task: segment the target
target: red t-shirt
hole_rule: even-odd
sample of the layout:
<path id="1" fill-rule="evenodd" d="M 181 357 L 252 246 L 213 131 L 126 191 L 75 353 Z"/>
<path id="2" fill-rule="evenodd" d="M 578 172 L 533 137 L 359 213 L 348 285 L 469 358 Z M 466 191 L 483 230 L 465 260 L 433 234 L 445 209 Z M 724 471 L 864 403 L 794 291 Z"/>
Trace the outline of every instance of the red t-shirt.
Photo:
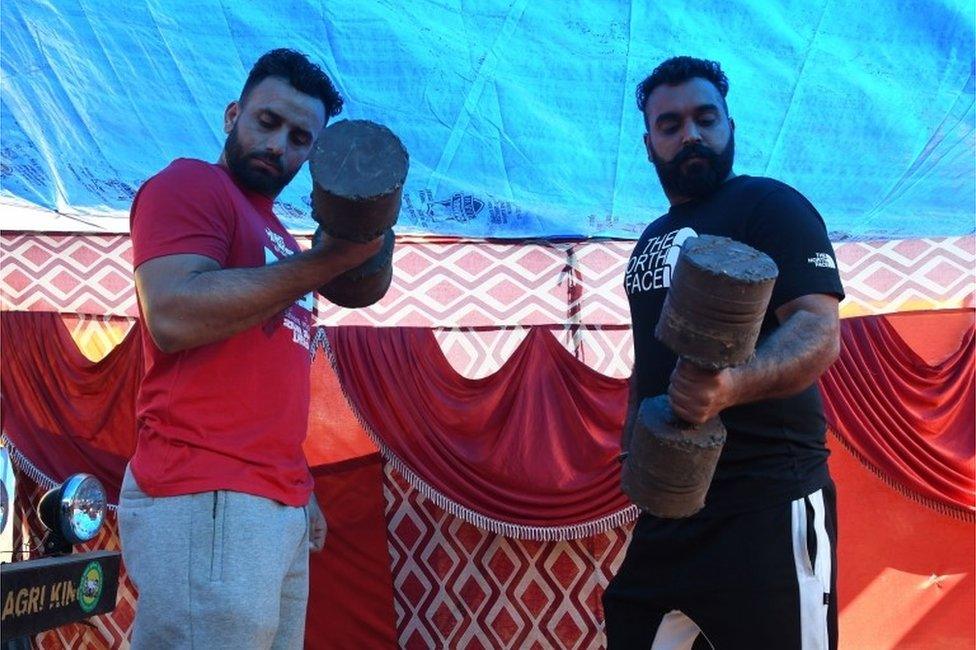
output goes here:
<path id="1" fill-rule="evenodd" d="M 141 488 L 151 496 L 170 496 L 222 489 L 255 494 L 293 506 L 306 505 L 313 485 L 302 448 L 308 422 L 310 356 L 309 352 L 312 300 L 311 293 L 266 322 L 224 340 L 169 355 L 156 347 L 141 318 L 145 371 L 137 397 L 137 447 L 130 466 Z M 134 268 L 151 259 L 172 254 L 198 254 L 213 258 L 224 268 L 258 267 L 298 252 L 301 248 L 273 214 L 271 199 L 239 188 L 224 168 L 198 160 L 178 159 L 142 186 L 133 203 L 130 216 Z"/>

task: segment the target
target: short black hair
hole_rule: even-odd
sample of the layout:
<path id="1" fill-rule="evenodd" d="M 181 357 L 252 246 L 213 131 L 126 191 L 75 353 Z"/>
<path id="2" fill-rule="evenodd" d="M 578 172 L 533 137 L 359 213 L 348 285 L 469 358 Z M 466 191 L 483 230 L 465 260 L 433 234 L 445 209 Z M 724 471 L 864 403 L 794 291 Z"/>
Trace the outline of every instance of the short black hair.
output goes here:
<path id="1" fill-rule="evenodd" d="M 725 99 L 729 89 L 729 81 L 718 62 L 686 56 L 678 56 L 667 59 L 657 66 L 636 88 L 636 97 L 638 109 L 643 115 L 648 96 L 661 84 L 678 85 L 696 77 L 705 79 L 714 85 L 722 98 L 723 107 L 728 116 L 728 107 Z"/>
<path id="2" fill-rule="evenodd" d="M 306 55 L 293 49 L 279 48 L 269 51 L 260 57 L 250 71 L 241 93 L 240 102 L 243 103 L 251 90 L 265 78 L 276 77 L 285 80 L 295 89 L 307 95 L 320 99 L 324 105 L 327 118 L 335 116 L 342 110 L 343 100 L 330 79 L 320 66 L 310 61 Z"/>

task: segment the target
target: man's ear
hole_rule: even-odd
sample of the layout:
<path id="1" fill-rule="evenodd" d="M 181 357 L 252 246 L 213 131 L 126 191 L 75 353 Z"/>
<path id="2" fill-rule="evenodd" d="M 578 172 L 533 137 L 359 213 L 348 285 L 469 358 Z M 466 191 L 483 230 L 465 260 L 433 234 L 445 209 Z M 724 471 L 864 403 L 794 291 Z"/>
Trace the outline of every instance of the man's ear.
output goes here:
<path id="1" fill-rule="evenodd" d="M 239 115 L 240 107 L 239 102 L 235 100 L 229 103 L 225 110 L 223 127 L 226 134 L 229 134 L 233 128 Z"/>
<path id="2" fill-rule="evenodd" d="M 648 160 L 653 163 L 652 147 L 650 134 L 645 132 L 643 135 L 643 140 L 645 147 L 647 155 Z"/>
<path id="3" fill-rule="evenodd" d="M 735 123 L 734 119 L 730 117 L 729 122 L 730 128 L 733 133 L 735 132 Z"/>

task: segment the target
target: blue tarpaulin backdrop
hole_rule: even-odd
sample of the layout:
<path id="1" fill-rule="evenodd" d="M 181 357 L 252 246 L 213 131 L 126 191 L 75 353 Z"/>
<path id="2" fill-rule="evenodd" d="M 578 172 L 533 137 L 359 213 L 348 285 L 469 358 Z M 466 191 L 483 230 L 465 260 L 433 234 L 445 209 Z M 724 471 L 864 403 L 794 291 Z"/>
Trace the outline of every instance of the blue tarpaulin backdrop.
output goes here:
<path id="1" fill-rule="evenodd" d="M 775 177 L 795 185 L 820 208 L 833 238 L 905 238 L 972 233 L 976 203 L 974 127 L 974 10 L 972 0 L 747 1 L 720 3 L 503 0 L 264 2 L 201 0 L 7 0 L 0 5 L 0 68 L 2 148 L 0 227 L 4 205 L 30 206 L 37 214 L 59 212 L 59 228 L 127 230 L 126 208 L 139 184 L 177 156 L 216 160 L 223 142 L 222 113 L 260 53 L 280 45 L 301 49 L 326 68 L 347 100 L 344 118 L 366 118 L 385 123 L 401 136 L 412 157 L 398 232 L 478 237 L 633 237 L 667 205 L 641 144 L 643 127 L 633 88 L 661 60 L 676 53 L 719 59 L 730 78 L 729 108 L 737 123 L 737 172 Z M 280 197 L 279 214 L 293 231 L 310 231 L 309 177 L 304 171 Z"/>

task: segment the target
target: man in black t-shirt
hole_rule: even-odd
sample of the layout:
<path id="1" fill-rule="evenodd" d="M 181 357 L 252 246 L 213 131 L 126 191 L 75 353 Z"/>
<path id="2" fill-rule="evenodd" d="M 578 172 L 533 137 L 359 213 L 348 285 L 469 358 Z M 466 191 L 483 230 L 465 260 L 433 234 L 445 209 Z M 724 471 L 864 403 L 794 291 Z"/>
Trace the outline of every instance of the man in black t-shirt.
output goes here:
<path id="1" fill-rule="evenodd" d="M 816 380 L 839 353 L 838 302 L 844 295 L 825 225 L 815 208 L 793 188 L 769 178 L 737 176 L 732 172 L 735 127 L 725 101 L 729 82 L 716 62 L 677 56 L 664 62 L 637 87 L 637 100 L 646 124 L 645 146 L 672 207 L 644 230 L 629 261 L 624 281 L 631 308 L 635 361 L 623 450 L 641 399 L 667 393 L 676 415 L 695 424 L 719 415 L 729 433 L 703 511 L 686 519 L 660 519 L 644 512 L 638 520 L 626 558 L 603 596 L 609 648 L 837 648 L 835 491 L 828 471 L 823 408 Z M 767 253 L 780 271 L 752 361 L 713 374 L 680 360 L 653 336 L 682 242 L 701 234 L 727 236 Z"/>

